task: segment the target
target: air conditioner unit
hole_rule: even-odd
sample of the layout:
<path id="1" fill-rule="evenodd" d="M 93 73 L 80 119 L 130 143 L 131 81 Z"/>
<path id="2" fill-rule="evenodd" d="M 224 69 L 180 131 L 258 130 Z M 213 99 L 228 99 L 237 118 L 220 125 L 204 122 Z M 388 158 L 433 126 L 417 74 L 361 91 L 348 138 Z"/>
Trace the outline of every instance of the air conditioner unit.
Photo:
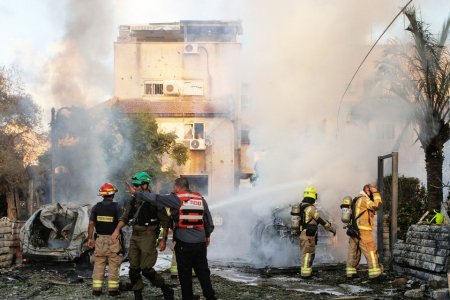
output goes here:
<path id="1" fill-rule="evenodd" d="M 197 54 L 199 53 L 199 49 L 198 44 L 185 44 L 183 49 L 183 53 L 186 54 Z"/>
<path id="2" fill-rule="evenodd" d="M 163 87 L 163 91 L 164 95 L 180 95 L 180 87 L 177 81 L 171 80 L 169 81 L 164 81 Z"/>
<path id="3" fill-rule="evenodd" d="M 189 146 L 190 144 L 190 150 L 205 150 L 206 148 L 205 140 L 203 139 L 193 139 L 192 141 L 191 139 Z"/>

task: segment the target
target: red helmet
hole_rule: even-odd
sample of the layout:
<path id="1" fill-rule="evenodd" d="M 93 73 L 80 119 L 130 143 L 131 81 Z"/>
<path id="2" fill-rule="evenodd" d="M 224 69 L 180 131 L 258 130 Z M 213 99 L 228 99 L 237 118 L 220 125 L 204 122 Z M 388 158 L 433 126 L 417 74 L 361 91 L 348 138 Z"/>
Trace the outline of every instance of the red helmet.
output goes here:
<path id="1" fill-rule="evenodd" d="M 99 189 L 99 196 L 104 196 L 113 195 L 118 191 L 116 187 L 113 184 L 109 183 L 104 183 Z"/>

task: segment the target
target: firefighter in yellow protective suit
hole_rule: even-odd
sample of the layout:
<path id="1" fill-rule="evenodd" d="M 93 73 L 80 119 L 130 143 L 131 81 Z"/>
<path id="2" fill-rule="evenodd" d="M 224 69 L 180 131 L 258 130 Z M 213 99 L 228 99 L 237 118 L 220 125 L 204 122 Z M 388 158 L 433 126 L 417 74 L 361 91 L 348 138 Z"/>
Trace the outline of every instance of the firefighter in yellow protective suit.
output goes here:
<path id="1" fill-rule="evenodd" d="M 368 264 L 368 271 L 369 279 L 374 279 L 378 277 L 382 274 L 383 268 L 379 263 L 377 250 L 373 235 L 373 228 L 375 211 L 381 206 L 382 202 L 380 194 L 375 186 L 368 184 L 363 187 L 363 188 L 358 197 L 352 200 L 351 207 L 352 214 L 350 223 L 348 226 L 347 234 L 350 238 L 349 243 L 346 272 L 347 278 L 350 279 L 356 276 L 357 272 L 356 268 L 360 262 L 361 252 L 362 252 L 366 259 Z"/>
<path id="2" fill-rule="evenodd" d="M 315 206 L 318 194 L 316 189 L 311 186 L 307 186 L 303 194 L 303 199 L 300 205 L 300 237 L 301 259 L 301 277 L 306 279 L 312 277 L 312 266 L 315 256 L 315 247 L 317 239 L 318 225 L 319 223 L 327 230 L 331 232 L 335 235 L 336 231 L 330 222 L 320 217 L 320 213 Z"/>
<path id="3" fill-rule="evenodd" d="M 89 221 L 88 234 L 88 246 L 94 249 L 94 238 L 93 240 L 94 226 L 96 231 L 95 250 L 93 258 L 94 266 L 92 278 L 93 280 L 92 286 L 93 290 L 92 294 L 95 296 L 100 296 L 102 292 L 103 282 L 106 264 L 109 266 L 108 273 L 108 291 L 110 296 L 115 296 L 119 295 L 119 270 L 122 259 L 120 239 L 114 241 L 110 238 L 118 223 L 122 210 L 118 203 L 112 201 L 117 190 L 111 183 L 104 183 L 99 190 L 99 195 L 103 197 L 103 201 L 96 204 L 92 209 Z"/>

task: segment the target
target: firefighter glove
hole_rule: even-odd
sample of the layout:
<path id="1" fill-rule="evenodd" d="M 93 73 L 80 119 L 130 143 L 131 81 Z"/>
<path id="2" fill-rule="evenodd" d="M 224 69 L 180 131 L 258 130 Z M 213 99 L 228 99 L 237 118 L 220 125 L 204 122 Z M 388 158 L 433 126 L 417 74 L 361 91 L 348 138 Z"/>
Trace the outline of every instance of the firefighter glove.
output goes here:
<path id="1" fill-rule="evenodd" d="M 331 224 L 328 230 L 333 233 L 333 236 L 337 235 L 336 234 L 336 230 Z"/>

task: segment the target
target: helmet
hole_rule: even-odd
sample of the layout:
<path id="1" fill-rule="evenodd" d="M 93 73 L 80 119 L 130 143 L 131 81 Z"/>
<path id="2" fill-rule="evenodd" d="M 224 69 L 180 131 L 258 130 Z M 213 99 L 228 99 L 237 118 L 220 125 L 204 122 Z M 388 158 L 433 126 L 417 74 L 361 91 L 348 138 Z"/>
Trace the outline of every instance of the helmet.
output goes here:
<path id="1" fill-rule="evenodd" d="M 312 199 L 317 200 L 317 190 L 312 186 L 307 186 L 304 191 L 303 194 L 304 199 L 306 197 L 314 198 Z"/>
<path id="2" fill-rule="evenodd" d="M 141 181 L 137 179 L 136 180 L 134 176 L 132 179 L 132 184 L 136 186 L 138 186 L 142 184 L 142 181 Z"/>
<path id="3" fill-rule="evenodd" d="M 150 184 L 152 183 L 152 179 L 151 179 L 149 174 L 146 172 L 139 172 L 134 175 L 132 179 L 133 181 L 133 184 L 135 184 L 134 182 L 136 182 L 136 184 L 144 184 L 145 183 Z"/>
<path id="4" fill-rule="evenodd" d="M 444 221 L 444 217 L 441 213 L 436 210 L 433 210 L 434 214 L 434 215 L 428 222 L 428 224 L 433 224 L 442 225 Z"/>
<path id="5" fill-rule="evenodd" d="M 352 201 L 352 197 L 350 196 L 345 196 L 342 201 L 341 208 L 344 207 L 349 207 L 351 205 Z"/>
<path id="6" fill-rule="evenodd" d="M 118 191 L 116 187 L 113 184 L 109 183 L 105 183 L 99 188 L 99 192 L 98 195 L 103 197 L 106 196 L 113 195 Z"/>

